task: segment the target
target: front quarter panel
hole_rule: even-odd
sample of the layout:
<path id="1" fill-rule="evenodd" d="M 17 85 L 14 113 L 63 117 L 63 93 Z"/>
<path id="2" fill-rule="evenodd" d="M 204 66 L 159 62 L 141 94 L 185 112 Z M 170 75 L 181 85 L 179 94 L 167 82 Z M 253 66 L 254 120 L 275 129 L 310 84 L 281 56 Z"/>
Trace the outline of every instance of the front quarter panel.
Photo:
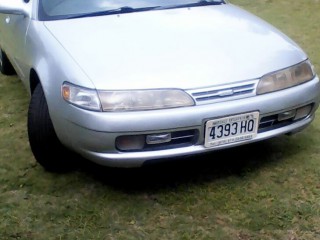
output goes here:
<path id="1" fill-rule="evenodd" d="M 51 118 L 57 134 L 59 138 L 62 142 L 68 141 L 66 136 L 62 136 L 65 131 L 64 126 L 61 122 L 65 117 L 66 112 L 64 108 L 67 104 L 61 96 L 61 85 L 66 81 L 85 87 L 94 89 L 95 87 L 87 76 L 83 72 L 61 45 L 45 27 L 43 22 L 36 21 L 32 21 L 27 35 L 26 46 L 29 52 L 30 64 L 37 74 L 42 85 L 47 102 Z"/>

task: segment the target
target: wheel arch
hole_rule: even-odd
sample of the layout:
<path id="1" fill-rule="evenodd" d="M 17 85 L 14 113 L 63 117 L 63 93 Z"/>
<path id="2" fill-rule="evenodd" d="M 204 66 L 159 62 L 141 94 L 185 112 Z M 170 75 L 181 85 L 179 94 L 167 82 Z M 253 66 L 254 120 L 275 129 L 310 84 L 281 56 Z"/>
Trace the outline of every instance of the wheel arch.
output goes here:
<path id="1" fill-rule="evenodd" d="M 1 60 L 0 69 L 1 73 L 5 75 L 12 75 L 16 74 L 16 72 L 7 55 L 5 51 L 0 47 L 0 52 L 1 52 L 0 56 Z"/>
<path id="2" fill-rule="evenodd" d="M 30 79 L 29 83 L 30 91 L 31 95 L 32 95 L 36 87 L 40 82 L 41 85 L 40 79 L 37 72 L 36 73 L 35 69 L 32 68 L 30 71 Z"/>

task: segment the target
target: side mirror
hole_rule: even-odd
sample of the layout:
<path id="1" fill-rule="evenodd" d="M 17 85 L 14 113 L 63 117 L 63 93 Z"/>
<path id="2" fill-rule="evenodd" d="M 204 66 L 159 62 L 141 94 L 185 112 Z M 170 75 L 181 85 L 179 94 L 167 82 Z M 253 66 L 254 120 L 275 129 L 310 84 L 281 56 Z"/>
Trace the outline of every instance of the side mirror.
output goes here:
<path id="1" fill-rule="evenodd" d="M 27 4 L 25 3 L 21 0 L 1 0 L 0 5 L 0 13 L 6 14 L 21 15 L 28 17 L 30 17 L 30 11 Z"/>

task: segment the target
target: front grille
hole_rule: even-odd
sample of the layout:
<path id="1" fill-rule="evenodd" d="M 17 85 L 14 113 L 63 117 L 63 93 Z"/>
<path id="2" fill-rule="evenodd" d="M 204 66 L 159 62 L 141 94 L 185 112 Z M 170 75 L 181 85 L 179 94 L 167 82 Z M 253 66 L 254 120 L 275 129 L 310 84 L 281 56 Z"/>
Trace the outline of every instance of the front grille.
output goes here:
<path id="1" fill-rule="evenodd" d="M 251 80 L 253 81 L 248 81 L 240 83 L 221 86 L 202 89 L 191 90 L 187 92 L 194 98 L 198 105 L 199 104 L 207 104 L 217 102 L 237 99 L 247 97 L 254 96 L 255 94 L 256 87 L 258 82 L 257 80 Z"/>

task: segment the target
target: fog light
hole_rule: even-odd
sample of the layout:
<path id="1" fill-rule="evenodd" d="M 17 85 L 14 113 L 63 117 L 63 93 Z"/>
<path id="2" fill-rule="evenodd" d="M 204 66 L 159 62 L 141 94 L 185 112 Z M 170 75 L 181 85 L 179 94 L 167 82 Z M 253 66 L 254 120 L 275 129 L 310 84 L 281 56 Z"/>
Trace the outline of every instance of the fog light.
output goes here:
<path id="1" fill-rule="evenodd" d="M 170 142 L 172 140 L 171 135 L 171 133 L 162 133 L 164 134 L 160 134 L 148 135 L 147 136 L 146 140 L 147 144 L 153 145 L 154 144 L 158 144 Z"/>
<path id="2" fill-rule="evenodd" d="M 295 118 L 293 119 L 295 120 L 299 120 L 305 118 L 310 114 L 312 109 L 312 105 L 311 104 L 306 106 L 305 106 L 297 109 Z"/>
<path id="3" fill-rule="evenodd" d="M 278 121 L 283 121 L 294 118 L 296 114 L 296 110 L 293 110 L 289 111 L 278 114 Z"/>
<path id="4" fill-rule="evenodd" d="M 141 150 L 144 148 L 145 142 L 145 137 L 142 135 L 137 135 L 135 136 L 121 136 L 116 139 L 116 147 L 120 150 L 124 151 Z"/>

